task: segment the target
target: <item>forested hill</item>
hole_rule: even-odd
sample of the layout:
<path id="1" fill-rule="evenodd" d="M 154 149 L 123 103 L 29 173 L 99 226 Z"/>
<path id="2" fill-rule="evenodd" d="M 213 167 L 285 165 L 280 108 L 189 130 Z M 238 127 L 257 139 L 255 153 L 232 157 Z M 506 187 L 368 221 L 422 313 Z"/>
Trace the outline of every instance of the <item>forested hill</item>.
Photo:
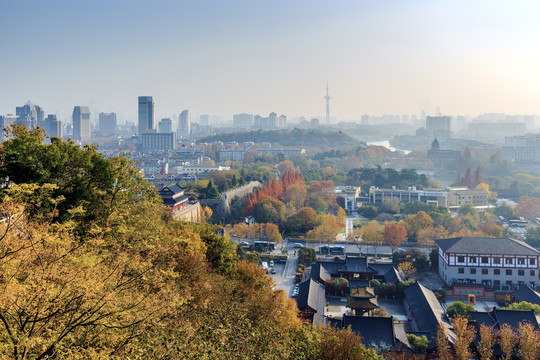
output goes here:
<path id="1" fill-rule="evenodd" d="M 323 132 L 314 130 L 293 129 L 262 131 L 264 130 L 237 133 L 221 134 L 204 138 L 199 141 L 208 143 L 220 141 L 225 143 L 235 141 L 239 143 L 252 141 L 253 142 L 269 142 L 273 144 L 289 147 L 290 146 L 312 147 L 323 148 L 331 147 L 333 148 L 340 147 L 359 146 L 365 144 L 342 132 Z"/>

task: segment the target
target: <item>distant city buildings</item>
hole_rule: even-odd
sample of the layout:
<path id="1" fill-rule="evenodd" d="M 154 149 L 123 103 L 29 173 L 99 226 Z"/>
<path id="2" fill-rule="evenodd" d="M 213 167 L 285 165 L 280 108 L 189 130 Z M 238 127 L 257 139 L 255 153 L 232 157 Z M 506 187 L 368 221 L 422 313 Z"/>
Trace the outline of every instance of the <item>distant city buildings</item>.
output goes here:
<path id="1" fill-rule="evenodd" d="M 164 118 L 160 120 L 158 128 L 160 133 L 169 133 L 173 132 L 173 120 L 170 118 Z"/>
<path id="2" fill-rule="evenodd" d="M 159 133 L 154 129 L 150 130 L 146 130 L 142 135 L 141 140 L 141 146 L 142 150 L 147 151 L 163 151 L 172 150 L 175 148 L 176 138 L 176 132 L 164 133 Z"/>
<path id="3" fill-rule="evenodd" d="M 73 112 L 73 139 L 78 140 L 83 143 L 88 142 L 91 136 L 90 121 L 90 112 L 88 106 L 75 106 Z"/>
<path id="4" fill-rule="evenodd" d="M 437 116 L 426 116 L 426 126 L 427 136 L 432 137 L 436 137 L 445 140 L 451 138 L 452 133 L 451 130 L 451 118 L 448 116 L 444 116 L 441 115 Z"/>
<path id="5" fill-rule="evenodd" d="M 255 146 L 252 142 L 251 145 L 236 146 L 221 148 L 219 151 L 219 161 L 242 161 L 247 152 L 251 152 L 258 153 L 262 155 L 275 155 L 279 154 L 290 155 L 298 155 L 305 154 L 305 149 L 299 148 L 273 148 L 269 146 Z"/>
<path id="6" fill-rule="evenodd" d="M 6 115 L 4 116 L 0 116 L 0 141 L 3 141 L 5 138 L 4 130 L 13 124 L 17 123 L 18 119 L 18 116 L 14 115 Z"/>
<path id="7" fill-rule="evenodd" d="M 138 135 L 141 142 L 143 132 L 144 133 L 147 130 L 151 130 L 155 129 L 155 109 L 153 96 L 139 96 L 138 101 Z"/>
<path id="8" fill-rule="evenodd" d="M 247 129 L 253 126 L 254 124 L 254 115 L 250 114 L 242 113 L 241 114 L 237 114 L 233 115 L 233 127 L 236 128 L 242 128 Z"/>
<path id="9" fill-rule="evenodd" d="M 27 104 L 21 107 L 16 107 L 16 115 L 18 118 L 18 122 L 19 122 L 25 125 L 29 128 L 33 128 L 37 126 L 44 127 L 44 117 L 45 117 L 43 109 L 39 106 L 35 105 Z"/>
<path id="10" fill-rule="evenodd" d="M 178 136 L 181 137 L 189 137 L 191 134 L 191 122 L 190 111 L 186 109 L 187 110 L 183 110 L 179 116 L 178 129 Z"/>
<path id="11" fill-rule="evenodd" d="M 46 132 L 49 137 L 57 137 L 62 138 L 63 136 L 63 126 L 62 122 L 57 119 L 57 116 L 53 114 L 49 114 L 45 120 L 45 126 L 44 128 Z"/>
<path id="12" fill-rule="evenodd" d="M 276 113 L 272 111 L 268 117 L 264 117 L 257 115 L 254 117 L 254 121 L 253 128 L 266 129 L 279 128 L 283 128 L 287 126 L 287 118 L 284 114 L 278 117 Z"/>
<path id="13" fill-rule="evenodd" d="M 202 126 L 209 126 L 210 122 L 209 119 L 209 115 L 200 115 L 199 120 L 199 124 Z"/>
<path id="14" fill-rule="evenodd" d="M 461 159 L 461 152 L 453 150 L 442 150 L 438 141 L 436 137 L 431 145 L 431 149 L 428 150 L 427 155 L 432 162 L 434 169 L 442 170 L 457 165 Z"/>
<path id="15" fill-rule="evenodd" d="M 504 145 L 501 150 L 501 158 L 508 159 L 520 163 L 527 163 L 536 164 L 540 163 L 540 134 L 528 134 L 521 136 L 509 136 L 505 137 Z"/>
<path id="16" fill-rule="evenodd" d="M 115 136 L 117 132 L 117 118 L 116 113 L 112 112 L 110 113 L 99 113 L 99 129 L 100 135 L 104 137 Z"/>

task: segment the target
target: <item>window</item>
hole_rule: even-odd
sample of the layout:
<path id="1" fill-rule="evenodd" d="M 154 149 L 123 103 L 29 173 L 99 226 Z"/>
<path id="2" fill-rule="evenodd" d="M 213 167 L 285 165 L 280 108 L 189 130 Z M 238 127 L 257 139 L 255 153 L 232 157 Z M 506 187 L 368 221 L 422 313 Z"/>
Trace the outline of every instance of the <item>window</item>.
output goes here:
<path id="1" fill-rule="evenodd" d="M 499 258 L 494 258 L 493 261 L 494 264 L 499 264 L 501 263 L 501 259 Z"/>
<path id="2" fill-rule="evenodd" d="M 536 263 L 536 259 L 530 259 L 530 265 L 535 265 Z"/>
<path id="3" fill-rule="evenodd" d="M 494 275 L 500 275 L 500 269 L 494 269 Z"/>
<path id="4" fill-rule="evenodd" d="M 458 268 L 458 272 L 459 274 L 463 274 L 464 272 L 464 268 Z"/>
<path id="5" fill-rule="evenodd" d="M 476 268 L 470 268 L 470 274 L 476 274 Z"/>
<path id="6" fill-rule="evenodd" d="M 481 260 L 482 264 L 488 264 L 489 262 L 489 258 L 487 257 L 482 257 Z"/>
<path id="7" fill-rule="evenodd" d="M 512 264 L 512 258 L 505 258 L 505 263 L 508 264 Z"/>
<path id="8" fill-rule="evenodd" d="M 521 265 L 525 265 L 525 259 L 521 258 L 518 259 L 518 264 Z"/>
<path id="9" fill-rule="evenodd" d="M 506 275 L 512 275 L 512 270 L 511 269 L 507 269 L 506 271 Z"/>
<path id="10" fill-rule="evenodd" d="M 482 269 L 482 275 L 488 275 L 488 269 Z"/>
<path id="11" fill-rule="evenodd" d="M 524 272 L 525 274 L 524 270 L 518 270 L 518 276 L 524 276 Z"/>
<path id="12" fill-rule="evenodd" d="M 511 286 L 512 285 L 512 281 L 506 281 L 506 285 Z"/>
<path id="13" fill-rule="evenodd" d="M 458 256 L 457 261 L 457 262 L 461 263 L 465 262 L 465 257 L 463 256 Z"/>
<path id="14" fill-rule="evenodd" d="M 470 257 L 469 261 L 472 263 L 476 263 L 476 257 Z"/>
<path id="15" fill-rule="evenodd" d="M 535 276 L 535 270 L 530 270 L 530 276 Z"/>

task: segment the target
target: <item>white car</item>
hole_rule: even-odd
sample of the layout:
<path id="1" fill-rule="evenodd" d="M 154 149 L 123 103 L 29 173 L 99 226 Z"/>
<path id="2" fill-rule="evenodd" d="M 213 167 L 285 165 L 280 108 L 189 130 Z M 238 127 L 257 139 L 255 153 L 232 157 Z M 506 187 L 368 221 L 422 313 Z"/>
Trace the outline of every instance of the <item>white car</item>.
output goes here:
<path id="1" fill-rule="evenodd" d="M 296 248 L 303 248 L 304 247 L 303 244 L 299 243 L 295 243 L 294 246 Z"/>

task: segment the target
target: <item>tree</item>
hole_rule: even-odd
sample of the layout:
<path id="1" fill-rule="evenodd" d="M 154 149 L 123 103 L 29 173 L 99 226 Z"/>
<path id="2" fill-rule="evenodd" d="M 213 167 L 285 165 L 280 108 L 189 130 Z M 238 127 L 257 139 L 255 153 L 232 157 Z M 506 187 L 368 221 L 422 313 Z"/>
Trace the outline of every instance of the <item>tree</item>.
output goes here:
<path id="1" fill-rule="evenodd" d="M 277 168 L 280 174 L 285 174 L 285 173 L 290 171 L 291 172 L 295 171 L 295 167 L 292 161 L 288 160 L 284 160 L 278 164 Z"/>
<path id="2" fill-rule="evenodd" d="M 278 243 L 282 241 L 282 237 L 279 231 L 279 227 L 275 224 L 271 223 L 258 223 L 253 226 L 255 237 L 266 239 L 273 242 Z"/>
<path id="3" fill-rule="evenodd" d="M 363 205 L 359 208 L 358 213 L 361 215 L 369 219 L 372 219 L 376 217 L 377 215 L 377 210 L 371 205 Z"/>
<path id="4" fill-rule="evenodd" d="M 475 185 L 478 185 L 484 183 L 484 179 L 482 174 L 482 170 L 480 166 L 480 164 L 476 169 L 475 173 L 474 180 Z M 489 193 L 489 189 L 487 192 Z"/>
<path id="5" fill-rule="evenodd" d="M 407 216 L 404 221 L 404 225 L 406 228 L 410 238 L 416 241 L 418 232 L 432 226 L 434 222 L 432 218 L 424 211 L 421 211 L 416 214 Z"/>
<path id="6" fill-rule="evenodd" d="M 337 217 L 338 221 L 342 223 L 345 223 L 346 219 L 346 213 L 344 209 L 340 207 L 339 206 Z"/>
<path id="7" fill-rule="evenodd" d="M 481 360 L 490 360 L 493 355 L 493 347 L 496 341 L 494 336 L 493 329 L 490 325 L 482 324 L 480 326 L 480 341 L 478 346 L 478 350 Z"/>
<path id="8" fill-rule="evenodd" d="M 513 208 L 508 205 L 504 200 L 503 202 L 496 207 L 493 212 L 496 216 L 501 216 L 508 220 L 512 218 L 514 212 Z"/>
<path id="9" fill-rule="evenodd" d="M 334 209 L 337 207 L 336 198 L 335 188 L 333 180 L 326 181 L 321 181 L 312 182 L 309 187 L 309 191 L 310 197 L 318 196 L 322 199 L 327 203 L 329 207 Z"/>
<path id="10" fill-rule="evenodd" d="M 469 189 L 473 189 L 475 185 L 472 172 L 472 170 L 470 167 L 466 169 L 465 175 L 463 181 L 463 185 L 468 187 Z"/>
<path id="11" fill-rule="evenodd" d="M 398 199 L 396 198 L 385 198 L 380 207 L 382 211 L 388 213 L 395 214 L 399 213 L 400 208 L 400 204 Z"/>
<path id="12" fill-rule="evenodd" d="M 426 246 L 434 246 L 435 244 L 434 240 L 438 239 L 447 238 L 449 234 L 447 230 L 443 226 L 439 225 L 438 226 L 434 226 L 423 229 L 417 232 L 417 238 L 418 244 Z"/>
<path id="13" fill-rule="evenodd" d="M 535 197 L 525 197 L 527 196 L 521 198 L 515 208 L 514 213 L 516 216 L 523 217 L 529 221 L 533 221 L 536 217 L 540 217 L 540 199 Z"/>
<path id="14" fill-rule="evenodd" d="M 309 207 L 313 208 L 317 213 L 322 214 L 326 213 L 327 212 L 329 207 L 328 205 L 321 197 L 317 196 L 313 196 L 309 198 Z"/>
<path id="15" fill-rule="evenodd" d="M 468 317 L 469 312 L 471 312 L 475 311 L 475 310 L 473 306 L 469 304 L 465 304 L 461 301 L 457 301 L 452 304 L 453 305 L 448 306 L 446 311 L 448 316 L 451 318 L 457 317 L 459 316 L 464 317 Z"/>
<path id="16" fill-rule="evenodd" d="M 384 227 L 376 221 L 372 221 L 362 227 L 362 239 L 365 244 L 369 245 L 374 247 L 375 251 L 375 256 L 377 256 L 377 247 L 382 245 L 384 240 L 383 235 Z"/>
<path id="17" fill-rule="evenodd" d="M 500 326 L 499 335 L 499 343 L 505 360 L 510 360 L 512 357 L 513 351 L 518 339 L 512 328 L 509 324 L 504 324 Z"/>
<path id="18" fill-rule="evenodd" d="M 453 360 L 453 357 L 448 347 L 448 338 L 447 331 L 445 327 L 442 323 L 439 323 L 439 327 L 436 334 L 437 353 L 440 360 Z"/>
<path id="19" fill-rule="evenodd" d="M 458 315 L 452 319 L 452 323 L 454 330 L 456 334 L 456 340 L 454 343 L 454 348 L 456 355 L 457 359 L 462 360 L 467 360 L 471 358 L 472 354 L 470 346 L 475 336 L 475 331 L 472 326 L 468 325 L 468 320 L 464 316 Z"/>
<path id="20" fill-rule="evenodd" d="M 214 184 L 212 180 L 211 179 L 208 183 L 206 188 L 204 192 L 205 198 L 210 199 L 215 199 L 219 198 L 219 193 L 217 188 Z"/>
<path id="21" fill-rule="evenodd" d="M 319 241 L 320 243 L 325 242 L 330 243 L 335 241 L 337 235 L 342 228 L 342 224 L 337 220 L 335 216 L 329 214 L 322 217 L 321 225 L 318 226 L 306 234 L 306 241 Z"/>
<path id="22" fill-rule="evenodd" d="M 315 228 L 318 224 L 319 220 L 317 215 L 313 209 L 308 207 L 304 207 L 294 214 L 291 215 L 287 218 L 285 227 L 289 233 L 306 233 L 311 230 Z"/>
<path id="23" fill-rule="evenodd" d="M 331 327 L 318 327 L 317 330 L 319 336 L 318 345 L 319 355 L 315 358 L 322 360 L 349 359 L 347 360 L 383 360 L 382 356 L 378 355 L 373 348 L 367 349 L 362 343 L 362 338 L 355 334 L 350 328 L 344 329 L 338 329 Z"/>
<path id="24" fill-rule="evenodd" d="M 519 334 L 519 341 L 518 354 L 520 359 L 527 360 L 535 360 L 539 358 L 540 354 L 540 345 L 538 342 L 539 338 L 539 334 L 537 330 L 535 330 L 534 326 L 528 322 L 520 322 L 518 330 Z"/>
<path id="25" fill-rule="evenodd" d="M 416 269 L 412 263 L 413 262 L 404 262 L 399 264 L 399 268 L 408 278 L 416 273 Z"/>
<path id="26" fill-rule="evenodd" d="M 407 232 L 406 228 L 402 226 L 395 223 L 387 223 L 384 227 L 383 233 L 384 243 L 391 247 L 393 253 L 399 246 L 403 242 L 407 241 Z"/>
<path id="27" fill-rule="evenodd" d="M 281 198 L 284 202 L 288 203 L 293 204 L 296 209 L 303 208 L 306 201 L 307 191 L 304 182 L 293 184 L 287 188 Z"/>
<path id="28" fill-rule="evenodd" d="M 425 335 L 419 336 L 417 336 L 413 334 L 407 334 L 407 339 L 408 339 L 412 349 L 416 352 L 424 352 L 426 351 L 429 344 L 429 342 L 426 336 Z"/>
<path id="29" fill-rule="evenodd" d="M 523 302 L 513 303 L 509 304 L 505 309 L 514 310 L 525 310 L 529 311 L 532 310 L 536 313 L 534 314 L 540 315 L 540 305 L 529 303 L 531 302 L 521 301 Z"/>
<path id="30" fill-rule="evenodd" d="M 282 225 L 285 219 L 285 205 L 280 201 L 274 198 L 266 196 L 262 201 L 260 201 L 256 206 L 253 214 L 256 222 L 261 223 L 271 223 L 275 224 Z"/>

